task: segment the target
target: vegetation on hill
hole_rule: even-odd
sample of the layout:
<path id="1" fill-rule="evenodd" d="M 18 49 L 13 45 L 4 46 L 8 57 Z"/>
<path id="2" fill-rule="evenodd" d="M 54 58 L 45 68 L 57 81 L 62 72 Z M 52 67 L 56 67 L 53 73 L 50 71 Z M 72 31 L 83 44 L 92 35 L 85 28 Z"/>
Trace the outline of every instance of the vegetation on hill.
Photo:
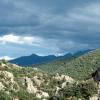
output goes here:
<path id="1" fill-rule="evenodd" d="M 75 81 L 74 80 L 68 76 L 62 75 L 61 77 L 59 74 L 55 75 L 50 75 L 36 68 L 28 67 L 21 67 L 14 64 L 11 64 L 4 60 L 0 61 L 0 100 L 17 100 L 15 99 L 20 100 L 43 100 L 43 99 L 47 100 L 54 95 L 57 91 L 57 89 L 55 88 L 62 87 L 63 82 L 67 82 L 73 84 L 71 83 Z M 60 82 L 59 80 L 60 78 Z"/>
<path id="2" fill-rule="evenodd" d="M 76 81 L 70 77 L 65 75 L 56 73 L 51 75 L 36 68 L 29 67 L 25 67 L 25 68 L 12 64 L 11 64 L 4 60 L 0 61 L 0 100 L 56 100 L 58 97 L 58 100 L 64 100 L 67 98 L 71 98 L 74 100 L 78 98 L 82 98 L 84 100 L 89 96 L 93 96 L 96 92 L 97 94 L 97 88 L 96 84 L 92 81 L 90 82 L 88 81 L 84 82 L 80 82 Z"/>
<path id="3" fill-rule="evenodd" d="M 79 80 L 83 80 L 84 79 L 95 70 L 100 66 L 100 49 L 96 49 L 96 50 L 91 51 L 87 53 L 86 54 L 81 56 L 77 58 L 76 57 L 72 57 L 69 59 L 60 60 L 59 62 L 59 60 L 51 63 L 43 64 L 36 67 L 38 67 L 43 70 L 48 72 L 49 73 L 58 73 L 62 74 L 62 73 L 70 76 L 75 79 Z"/>

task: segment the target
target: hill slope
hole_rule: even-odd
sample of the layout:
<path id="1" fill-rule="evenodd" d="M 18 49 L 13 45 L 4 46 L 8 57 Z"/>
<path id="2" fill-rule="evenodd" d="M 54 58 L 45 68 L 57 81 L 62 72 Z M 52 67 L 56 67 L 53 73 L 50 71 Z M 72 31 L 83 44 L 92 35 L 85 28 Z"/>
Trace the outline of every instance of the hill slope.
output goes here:
<path id="1" fill-rule="evenodd" d="M 68 75 L 76 79 L 80 79 L 80 80 L 85 78 L 94 70 L 98 67 L 100 66 L 100 49 L 96 49 L 96 50 L 91 51 L 77 58 L 71 57 L 70 59 L 66 59 L 58 61 L 57 61 L 50 63 L 42 65 L 37 66 L 40 68 L 41 68 L 41 69 L 51 73 L 51 72 L 54 73 L 58 73 L 56 72 L 61 73 L 63 73 Z"/>
<path id="2" fill-rule="evenodd" d="M 47 74 L 47 73 L 40 70 L 36 68 L 26 67 L 21 67 L 14 64 L 11 64 L 4 60 L 2 61 L 0 61 L 0 100 L 47 100 L 52 96 L 54 95 L 57 90 L 58 92 L 57 88 L 61 88 L 61 89 L 66 85 L 63 85 L 63 83 L 67 83 L 67 82 L 71 84 L 74 82 L 75 82 L 75 80 L 68 76 L 63 75 L 62 73 L 61 77 L 59 74 L 51 75 Z M 60 81 L 60 83 L 57 82 Z"/>

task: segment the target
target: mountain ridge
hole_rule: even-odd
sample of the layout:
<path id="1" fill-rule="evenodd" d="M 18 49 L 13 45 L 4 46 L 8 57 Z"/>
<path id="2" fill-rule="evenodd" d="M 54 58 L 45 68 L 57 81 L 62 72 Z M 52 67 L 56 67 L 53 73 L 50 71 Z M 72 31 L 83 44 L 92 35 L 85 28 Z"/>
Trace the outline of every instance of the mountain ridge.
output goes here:
<path id="1" fill-rule="evenodd" d="M 86 50 L 82 51 L 79 51 L 73 54 L 72 53 L 68 53 L 62 56 L 49 55 L 47 56 L 41 56 L 34 54 L 29 55 L 31 56 L 24 56 L 11 60 L 8 61 L 11 63 L 13 63 L 21 66 L 25 66 L 39 64 L 51 62 L 55 60 L 59 60 L 60 58 L 60 60 L 66 58 L 72 57 L 73 56 L 77 57 L 86 53 L 90 51 L 91 50 Z"/>

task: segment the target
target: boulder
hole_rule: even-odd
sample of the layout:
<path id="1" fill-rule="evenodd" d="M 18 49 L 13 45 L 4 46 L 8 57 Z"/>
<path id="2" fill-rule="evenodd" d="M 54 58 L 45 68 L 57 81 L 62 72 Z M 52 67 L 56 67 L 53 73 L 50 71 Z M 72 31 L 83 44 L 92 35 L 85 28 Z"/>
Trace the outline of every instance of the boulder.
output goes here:
<path id="1" fill-rule="evenodd" d="M 40 86 L 42 82 L 43 81 L 39 80 L 37 76 L 34 76 L 33 81 L 34 81 L 36 85 L 40 87 Z"/>
<path id="2" fill-rule="evenodd" d="M 66 75 L 59 75 L 57 72 L 56 76 L 52 77 L 55 79 L 61 81 L 65 81 L 69 83 L 71 83 L 75 82 L 74 79 Z"/>
<path id="3" fill-rule="evenodd" d="M 37 89 L 34 85 L 33 87 L 33 83 L 31 79 L 27 77 L 25 77 L 25 83 L 27 86 L 27 91 L 30 93 L 36 93 L 37 91 Z"/>
<path id="4" fill-rule="evenodd" d="M 36 93 L 36 97 L 40 99 L 44 98 L 43 99 L 49 98 L 49 94 L 47 92 L 39 91 L 40 92 Z"/>
<path id="5" fill-rule="evenodd" d="M 98 96 L 96 95 L 94 96 L 89 98 L 89 100 L 99 100 Z"/>

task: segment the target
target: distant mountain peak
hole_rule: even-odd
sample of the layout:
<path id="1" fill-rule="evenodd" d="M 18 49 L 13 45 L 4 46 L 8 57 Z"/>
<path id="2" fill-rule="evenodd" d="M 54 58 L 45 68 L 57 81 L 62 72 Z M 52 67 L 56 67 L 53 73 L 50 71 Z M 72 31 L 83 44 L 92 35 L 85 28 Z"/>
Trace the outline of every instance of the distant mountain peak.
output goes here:
<path id="1" fill-rule="evenodd" d="M 34 53 L 29 56 L 23 56 L 9 61 L 9 62 L 23 66 L 31 65 L 36 64 L 48 63 L 49 62 L 60 59 L 68 58 L 73 56 L 77 57 L 84 54 L 85 53 L 89 52 L 89 50 L 84 50 L 86 51 L 78 51 L 78 52 L 74 54 L 70 53 L 70 52 L 64 55 L 59 56 L 51 55 L 44 56 L 40 56 L 36 54 L 34 54 Z"/>
<path id="2" fill-rule="evenodd" d="M 39 55 L 32 53 L 34 54 L 29 55 L 32 56 L 39 56 Z"/>

